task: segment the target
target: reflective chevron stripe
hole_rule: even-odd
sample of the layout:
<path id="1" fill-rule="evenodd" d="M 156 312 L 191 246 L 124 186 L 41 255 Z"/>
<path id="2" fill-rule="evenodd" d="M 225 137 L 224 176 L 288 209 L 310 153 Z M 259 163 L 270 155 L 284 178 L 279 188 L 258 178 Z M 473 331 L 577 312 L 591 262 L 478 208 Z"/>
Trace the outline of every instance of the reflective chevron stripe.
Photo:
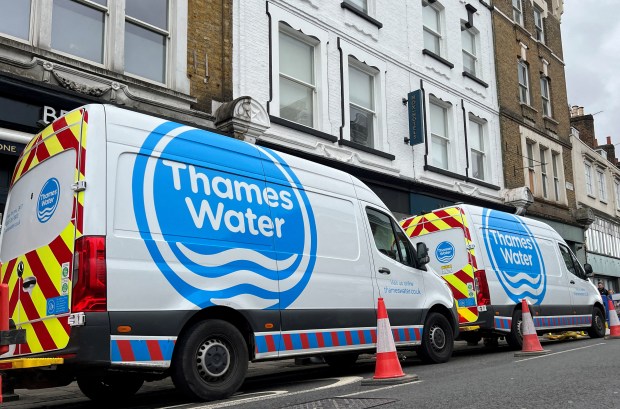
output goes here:
<path id="1" fill-rule="evenodd" d="M 459 317 L 459 324 L 474 323 L 478 318 L 478 312 L 475 297 L 470 297 L 474 287 L 474 273 L 477 269 L 477 263 L 468 222 L 463 210 L 458 207 L 452 207 L 435 211 L 421 216 L 415 216 L 400 222 L 408 237 L 418 237 L 435 232 L 458 228 L 463 232 L 465 240 L 464 244 L 468 250 L 468 263 L 463 266 L 457 272 L 442 275 L 443 279 L 447 282 L 457 302 Z"/>

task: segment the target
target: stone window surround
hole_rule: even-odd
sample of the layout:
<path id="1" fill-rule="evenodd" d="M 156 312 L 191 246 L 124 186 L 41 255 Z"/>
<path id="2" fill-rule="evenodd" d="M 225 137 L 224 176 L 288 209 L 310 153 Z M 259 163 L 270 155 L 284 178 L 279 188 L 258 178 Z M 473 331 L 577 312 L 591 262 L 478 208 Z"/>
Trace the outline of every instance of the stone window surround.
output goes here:
<path id="1" fill-rule="evenodd" d="M 375 77 L 373 82 L 374 88 L 374 95 L 376 122 L 375 132 L 373 136 L 374 147 L 373 150 L 379 151 L 383 151 L 388 147 L 386 121 L 385 114 L 386 110 L 385 89 L 385 73 L 387 69 L 386 62 L 375 56 L 360 49 L 339 37 L 338 43 L 341 53 L 341 70 L 342 76 L 341 81 L 343 104 L 343 125 L 341 129 L 341 137 L 348 142 L 353 143 L 350 139 L 350 121 L 349 98 L 349 58 L 351 57 L 360 63 L 355 65 L 359 68 L 366 66 L 368 73 L 372 73 Z"/>
<path id="2" fill-rule="evenodd" d="M 279 62 L 279 35 L 281 22 L 291 28 L 287 32 L 314 39 L 314 62 L 316 94 L 315 98 L 314 129 L 318 131 L 324 131 L 330 129 L 328 117 L 328 100 L 327 53 L 328 33 L 324 30 L 315 26 L 303 19 L 297 17 L 268 1 L 267 6 L 270 17 L 270 34 L 271 42 L 270 46 L 271 72 L 271 99 L 266 106 L 271 116 L 280 117 Z"/>
<path id="3" fill-rule="evenodd" d="M 552 152 L 559 154 L 558 161 L 558 176 L 560 187 L 560 200 L 556 201 L 552 199 L 542 199 L 549 202 L 567 205 L 568 201 L 565 186 L 566 180 L 563 159 L 564 151 L 562 145 L 546 137 L 532 131 L 528 128 L 520 126 L 521 140 L 521 152 L 524 152 L 523 157 L 523 174 L 526 185 L 529 178 L 529 170 L 528 159 L 526 154 L 527 150 L 527 143 L 534 144 L 533 148 L 534 156 L 534 179 L 535 185 L 531 189 L 533 195 L 538 198 L 542 198 L 542 187 L 540 186 L 541 174 L 540 164 L 536 158 L 540 145 L 544 146 Z"/>

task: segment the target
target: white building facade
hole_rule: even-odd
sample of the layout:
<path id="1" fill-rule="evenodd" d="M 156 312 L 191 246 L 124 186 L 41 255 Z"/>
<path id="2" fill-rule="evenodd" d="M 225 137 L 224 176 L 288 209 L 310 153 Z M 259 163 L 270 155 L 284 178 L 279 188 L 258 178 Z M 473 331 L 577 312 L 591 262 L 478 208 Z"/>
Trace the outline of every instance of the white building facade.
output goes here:
<path id="1" fill-rule="evenodd" d="M 233 2 L 233 97 L 249 96 L 268 111 L 271 126 L 256 142 L 342 168 L 363 179 L 374 189 L 397 215 L 416 214 L 459 201 L 503 208 L 503 180 L 490 5 L 482 1 L 438 1 L 420 0 L 401 2 L 370 0 L 348 0 L 341 2 L 314 0 L 292 1 L 279 0 L 263 1 Z M 414 109 L 413 104 L 423 107 L 417 113 L 424 118 L 423 132 L 419 119 L 411 120 L 409 111 Z M 408 93 L 417 91 L 414 100 L 408 100 Z M 412 146 L 409 142 L 423 141 Z"/>
<path id="2" fill-rule="evenodd" d="M 610 161 L 605 150 L 600 147 L 594 149 L 579 138 L 579 131 L 572 127 L 571 141 L 573 145 L 573 166 L 576 189 L 576 198 L 578 207 L 592 209 L 594 218 L 592 223 L 585 233 L 587 262 L 592 265 L 595 274 L 594 281 L 602 280 L 606 288 L 620 291 L 620 170 L 615 162 Z M 607 146 L 611 144 L 609 137 Z"/>

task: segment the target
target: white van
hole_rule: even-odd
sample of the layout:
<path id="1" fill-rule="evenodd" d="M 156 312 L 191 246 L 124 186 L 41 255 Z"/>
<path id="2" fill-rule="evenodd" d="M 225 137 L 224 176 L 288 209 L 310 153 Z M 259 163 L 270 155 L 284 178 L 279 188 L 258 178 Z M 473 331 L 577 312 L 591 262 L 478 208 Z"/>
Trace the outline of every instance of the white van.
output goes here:
<path id="1" fill-rule="evenodd" d="M 12 328 L 26 331 L 26 343 L 15 345 L 0 360 L 0 368 L 22 358 L 62 358 L 62 365 L 35 374 L 15 369 L 7 372 L 16 387 L 51 386 L 76 379 L 82 391 L 92 399 L 121 398 L 135 393 L 145 381 L 170 375 L 178 388 L 193 398 L 208 400 L 230 396 L 243 382 L 249 362 L 307 355 L 323 355 L 328 365 L 352 365 L 361 352 L 375 352 L 377 298 L 384 297 L 397 346 L 417 348 L 422 359 L 431 362 L 448 361 L 458 329 L 456 308 L 449 287 L 426 265 L 425 245 L 414 248 L 381 200 L 360 181 L 344 172 L 207 131 L 105 105 L 87 105 L 60 118 L 33 139 L 20 157 L 11 185 L 0 238 L 1 279 L 11 287 L 10 312 Z"/>
<path id="2" fill-rule="evenodd" d="M 450 286 L 458 306 L 461 338 L 476 343 L 484 336 L 485 343 L 496 344 L 499 336 L 503 336 L 514 349 L 522 349 L 521 322 L 521 300 L 527 298 L 537 332 L 544 333 L 571 330 L 586 330 L 591 337 L 599 338 L 605 335 L 605 311 L 599 291 L 587 278 L 592 275 L 591 265 L 586 264 L 584 269 L 564 241 L 555 230 L 542 222 L 495 210 L 468 205 L 456 205 L 404 220 L 400 223 L 413 243 L 422 240 L 428 245 L 430 264 Z"/>

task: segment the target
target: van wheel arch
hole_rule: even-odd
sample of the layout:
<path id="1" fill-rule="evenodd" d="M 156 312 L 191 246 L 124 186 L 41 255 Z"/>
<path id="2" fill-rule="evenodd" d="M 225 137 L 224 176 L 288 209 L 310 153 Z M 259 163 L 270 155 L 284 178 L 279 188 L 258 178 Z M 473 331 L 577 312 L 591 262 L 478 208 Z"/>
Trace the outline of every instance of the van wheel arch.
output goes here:
<path id="1" fill-rule="evenodd" d="M 521 333 L 522 313 L 522 308 L 520 303 L 515 305 L 515 307 L 513 310 L 511 324 L 511 329 L 509 333 L 505 335 L 505 339 L 511 349 L 516 350 L 522 350 L 523 338 Z"/>
<path id="2" fill-rule="evenodd" d="M 225 321 L 236 327 L 241 333 L 248 349 L 248 355 L 250 360 L 254 359 L 255 355 L 255 348 L 254 333 L 248 320 L 239 312 L 231 308 L 219 306 L 209 307 L 197 312 L 186 321 L 178 335 L 178 339 L 182 339 L 193 326 L 199 322 L 207 320 L 214 319 Z"/>
<path id="3" fill-rule="evenodd" d="M 428 310 L 423 318 L 423 322 L 425 322 L 427 318 L 430 314 L 434 312 L 438 313 L 442 315 L 447 319 L 450 324 L 453 334 L 458 326 L 458 322 L 454 320 L 459 318 L 454 317 L 448 308 L 440 304 L 436 304 Z"/>

